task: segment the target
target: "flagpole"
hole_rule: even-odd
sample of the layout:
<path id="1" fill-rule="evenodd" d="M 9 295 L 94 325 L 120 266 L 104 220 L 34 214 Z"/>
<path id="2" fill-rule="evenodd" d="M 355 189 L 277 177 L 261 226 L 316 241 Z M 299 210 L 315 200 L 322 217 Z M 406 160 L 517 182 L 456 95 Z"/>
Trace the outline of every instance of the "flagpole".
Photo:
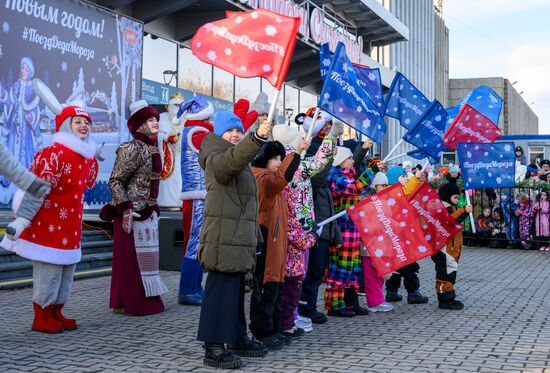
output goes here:
<path id="1" fill-rule="evenodd" d="M 421 171 L 424 172 L 425 172 L 425 171 L 430 163 L 429 159 L 427 160 L 426 160 Z"/>
<path id="2" fill-rule="evenodd" d="M 403 139 L 400 139 L 396 144 L 390 151 L 383 160 L 382 162 L 385 163 L 389 160 L 390 157 L 404 141 Z"/>
<path id="3" fill-rule="evenodd" d="M 277 89 L 276 89 L 274 94 L 272 97 L 271 105 L 269 111 L 267 120 L 270 126 L 272 122 L 276 106 L 281 90 L 281 88 Z"/>
<path id="4" fill-rule="evenodd" d="M 317 224 L 318 227 L 321 227 L 337 219 L 338 218 L 343 216 L 347 214 L 347 212 L 348 211 L 344 210 L 332 216 Z"/>
<path id="5" fill-rule="evenodd" d="M 306 140 L 307 142 L 311 142 L 313 131 L 314 126 L 317 120 L 320 110 L 319 106 L 317 106 L 314 113 L 313 117 L 312 122 L 306 136 Z M 303 150 L 301 154 L 301 159 L 304 159 L 306 154 L 306 150 Z"/>
<path id="6" fill-rule="evenodd" d="M 470 221 L 471 225 L 472 233 L 476 234 L 475 222 L 474 219 L 473 212 L 471 212 L 469 213 Z M 468 205 L 472 205 L 471 204 L 469 193 L 469 190 L 465 190 L 466 201 Z"/>
<path id="7" fill-rule="evenodd" d="M 398 155 L 385 160 L 385 162 L 388 162 L 399 158 L 407 155 L 407 153 L 403 153 Z"/>

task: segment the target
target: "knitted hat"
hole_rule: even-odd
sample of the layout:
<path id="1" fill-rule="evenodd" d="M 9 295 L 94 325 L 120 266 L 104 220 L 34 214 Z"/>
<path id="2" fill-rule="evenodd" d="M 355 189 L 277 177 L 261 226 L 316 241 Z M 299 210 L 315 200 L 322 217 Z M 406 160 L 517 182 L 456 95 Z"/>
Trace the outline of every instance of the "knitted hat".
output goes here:
<path id="1" fill-rule="evenodd" d="M 280 124 L 272 127 L 272 135 L 274 140 L 280 142 L 281 144 L 290 146 L 294 150 L 296 150 L 300 144 L 302 137 L 298 129 L 287 125 Z"/>
<path id="2" fill-rule="evenodd" d="M 520 146 L 516 146 L 515 150 L 516 152 L 520 151 L 522 153 L 524 152 L 522 147 Z"/>
<path id="3" fill-rule="evenodd" d="M 250 109 L 255 111 L 260 115 L 269 114 L 270 104 L 268 100 L 268 95 L 264 92 L 260 92 L 251 106 Z"/>
<path id="4" fill-rule="evenodd" d="M 448 175 L 449 171 L 449 168 L 447 167 L 440 167 L 438 171 L 444 174 L 445 176 Z"/>
<path id="5" fill-rule="evenodd" d="M 397 166 L 393 166 L 387 171 L 388 184 L 391 185 L 398 183 L 398 180 L 401 175 L 407 175 L 407 172 L 401 167 Z"/>
<path id="6" fill-rule="evenodd" d="M 460 170 L 458 166 L 451 166 L 449 170 L 449 173 L 454 173 L 452 172 L 460 173 Z"/>
<path id="7" fill-rule="evenodd" d="M 452 195 L 460 195 L 460 191 L 458 186 L 454 183 L 446 183 L 441 186 L 438 192 L 438 195 L 441 200 L 451 205 L 454 205 L 451 200 Z"/>
<path id="8" fill-rule="evenodd" d="M 77 116 L 83 117 L 88 119 L 90 126 L 92 123 L 92 119 L 88 112 L 84 109 L 80 107 L 76 106 L 68 106 L 63 108 L 60 114 L 55 117 L 56 127 L 56 132 L 60 132 L 59 131 L 62 126 L 65 130 L 69 129 L 70 131 L 70 126 L 71 118 Z"/>
<path id="9" fill-rule="evenodd" d="M 184 113 L 186 114 L 185 119 L 188 120 L 205 120 L 211 117 L 214 113 L 214 109 L 211 103 L 207 101 L 205 97 L 200 95 L 197 95 L 192 98 L 185 101 L 181 103 L 180 108 L 177 114 L 177 118 L 180 118 Z"/>
<path id="10" fill-rule="evenodd" d="M 132 135 L 150 118 L 155 117 L 158 121 L 160 118 L 159 113 L 153 106 L 149 106 L 145 100 L 140 100 L 130 104 L 129 108 L 131 112 L 131 115 L 127 122 L 128 129 Z"/>
<path id="11" fill-rule="evenodd" d="M 276 158 L 276 156 L 280 156 L 282 161 L 285 157 L 286 153 L 285 148 L 279 141 L 271 141 L 264 144 L 255 158 L 252 163 L 252 167 L 266 168 L 269 160 Z"/>
<path id="12" fill-rule="evenodd" d="M 404 160 L 406 161 L 403 161 L 402 166 L 403 164 L 403 168 L 407 168 L 408 167 L 412 169 L 412 162 L 408 160 Z"/>
<path id="13" fill-rule="evenodd" d="M 373 190 L 378 185 L 387 185 L 389 184 L 388 177 L 382 172 L 377 172 L 374 177 L 370 185 L 370 186 Z"/>
<path id="14" fill-rule="evenodd" d="M 333 165 L 335 166 L 339 166 L 345 161 L 348 159 L 353 157 L 353 154 L 349 148 L 345 147 L 337 146 L 337 151 L 335 157 L 334 155 L 334 160 Z"/>
<path id="15" fill-rule="evenodd" d="M 306 113 L 302 113 L 298 114 L 295 118 L 296 123 L 303 126 L 304 131 L 308 132 L 310 127 L 313 122 L 313 117 L 315 113 L 315 107 L 311 107 Z M 318 115 L 312 133 L 312 135 L 314 138 L 325 125 L 327 123 L 333 120 L 333 118 L 328 112 L 320 111 Z"/>
<path id="16" fill-rule="evenodd" d="M 543 161 L 542 159 L 540 166 L 543 167 L 541 166 L 546 165 L 550 166 L 550 160 L 546 159 L 544 159 Z"/>
<path id="17" fill-rule="evenodd" d="M 240 131 L 244 133 L 244 129 L 241 120 L 235 114 L 226 111 L 222 111 L 217 114 L 214 124 L 214 134 L 221 137 L 224 133 L 232 129 L 236 128 L 240 130 Z"/>

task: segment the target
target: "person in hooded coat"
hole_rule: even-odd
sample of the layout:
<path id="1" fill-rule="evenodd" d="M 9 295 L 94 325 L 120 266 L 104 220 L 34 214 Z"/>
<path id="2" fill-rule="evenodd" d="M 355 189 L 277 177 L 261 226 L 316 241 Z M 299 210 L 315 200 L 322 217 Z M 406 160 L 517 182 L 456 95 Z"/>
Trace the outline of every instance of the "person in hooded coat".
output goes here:
<path id="1" fill-rule="evenodd" d="M 460 230 L 447 244 L 444 248 L 431 257 L 435 264 L 436 274 L 436 280 L 435 285 L 440 309 L 459 310 L 463 309 L 464 304 L 456 299 L 456 295 L 454 286 L 456 281 L 457 269 L 462 250 L 462 233 Z M 457 222 L 461 223 L 467 218 L 469 213 L 472 212 L 472 206 L 468 205 L 457 209 L 458 200 L 460 195 L 460 190 L 456 184 L 452 183 L 442 185 L 438 192 L 438 195 L 449 213 Z"/>

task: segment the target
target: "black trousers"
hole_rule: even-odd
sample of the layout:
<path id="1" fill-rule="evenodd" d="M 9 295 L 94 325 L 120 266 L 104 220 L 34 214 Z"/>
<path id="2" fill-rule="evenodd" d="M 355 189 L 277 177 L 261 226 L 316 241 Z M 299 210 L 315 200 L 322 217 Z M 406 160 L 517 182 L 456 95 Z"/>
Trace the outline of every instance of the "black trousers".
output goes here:
<path id="1" fill-rule="evenodd" d="M 235 344 L 240 336 L 246 335 L 246 320 L 244 308 L 244 298 L 245 288 L 244 273 L 226 273 L 209 270 L 203 294 L 197 339 L 204 342 Z"/>
<path id="2" fill-rule="evenodd" d="M 404 286 L 408 293 L 418 290 L 420 286 L 420 282 L 418 277 L 418 273 L 420 268 L 419 264 L 415 262 L 405 266 L 400 269 L 390 277 L 390 279 L 386 281 L 386 291 L 397 292 L 401 284 L 401 277 L 403 279 Z"/>
<path id="3" fill-rule="evenodd" d="M 319 288 L 323 277 L 325 265 L 325 258 L 328 252 L 330 244 L 327 240 L 318 240 L 316 245 L 311 248 L 309 252 L 309 259 L 307 272 L 302 284 L 302 289 L 301 298 L 299 306 L 299 314 L 306 317 L 311 317 L 317 310 L 317 304 Z"/>
<path id="4" fill-rule="evenodd" d="M 265 338 L 280 332 L 280 299 L 283 284 L 276 282 L 268 282 L 264 284 L 264 278 L 266 258 L 267 255 L 266 244 L 259 244 L 257 250 L 257 259 L 256 266 L 253 278 L 253 284 L 251 296 L 250 313 L 250 322 L 249 327 L 252 334 L 259 339 Z M 267 230 L 262 226 L 262 233 L 266 238 Z"/>

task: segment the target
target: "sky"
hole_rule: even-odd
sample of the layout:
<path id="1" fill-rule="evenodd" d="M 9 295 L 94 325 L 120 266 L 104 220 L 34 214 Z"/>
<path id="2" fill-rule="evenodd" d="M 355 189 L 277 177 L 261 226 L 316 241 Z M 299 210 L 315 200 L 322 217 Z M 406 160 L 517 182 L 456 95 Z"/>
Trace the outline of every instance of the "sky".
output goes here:
<path id="1" fill-rule="evenodd" d="M 539 134 L 550 134 L 550 0 L 443 0 L 443 15 L 449 31 L 450 63 L 450 78 L 489 77 L 501 76 L 515 83 L 514 88 L 519 92 L 523 92 L 522 96 L 539 118 Z"/>

